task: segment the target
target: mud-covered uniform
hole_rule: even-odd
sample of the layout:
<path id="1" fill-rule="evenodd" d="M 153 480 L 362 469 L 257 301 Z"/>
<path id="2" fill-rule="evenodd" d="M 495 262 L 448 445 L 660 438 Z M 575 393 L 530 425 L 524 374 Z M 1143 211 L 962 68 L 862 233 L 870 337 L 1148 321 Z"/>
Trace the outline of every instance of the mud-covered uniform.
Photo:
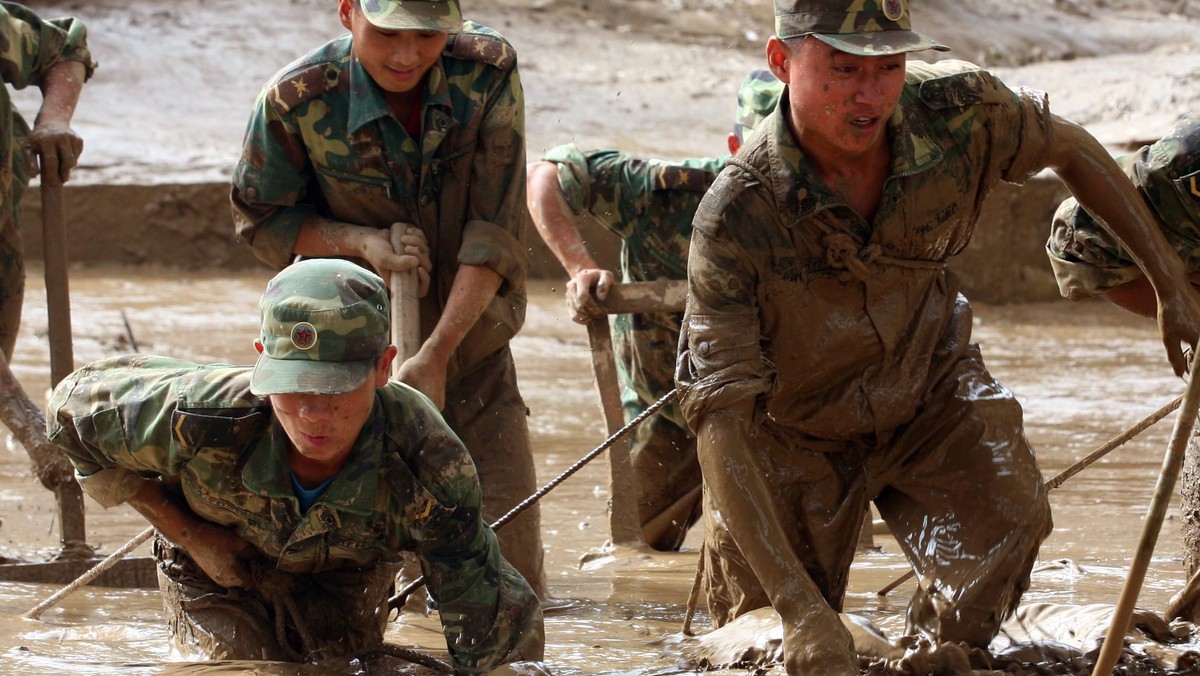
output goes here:
<path id="1" fill-rule="evenodd" d="M 1200 133 L 1200 113 L 1188 113 L 1158 141 L 1117 160 L 1147 202 L 1169 244 L 1182 258 L 1190 275 L 1200 273 Z M 1126 248 L 1073 197 L 1064 201 L 1056 212 L 1046 247 L 1062 296 L 1073 299 L 1097 296 L 1144 275 Z"/>
<path id="2" fill-rule="evenodd" d="M 154 551 L 176 648 L 207 659 L 288 659 L 288 651 L 302 651 L 301 632 L 311 633 L 317 649 L 336 656 L 380 644 L 385 626 L 388 595 L 402 551 L 416 552 L 437 606 L 454 663 L 465 672 L 477 674 L 511 658 L 540 659 L 543 636 L 540 606 L 529 585 L 502 558 L 494 533 L 482 518 L 480 490 L 473 463 L 461 443 L 424 396 L 395 381 L 377 390 L 374 407 L 343 469 L 306 512 L 301 509 L 288 467 L 288 437 L 275 417 L 268 398 L 249 393 L 250 367 L 202 366 L 164 357 L 130 356 L 97 361 L 68 376 L 56 387 L 49 410 L 51 440 L 65 449 L 87 494 L 109 507 L 129 500 L 145 477 L 156 476 L 200 518 L 226 527 L 254 546 L 261 565 L 282 573 L 303 626 L 287 613 L 288 646 L 276 641 L 274 597 L 268 589 L 225 589 L 211 580 L 181 549 L 158 537 Z"/>
<path id="3" fill-rule="evenodd" d="M 1040 543 L 1052 530 L 1048 500 L 1034 456 L 1023 433 L 1022 410 L 1015 397 L 989 374 L 970 338 L 973 312 L 944 261 L 967 246 L 985 196 L 998 181 L 1021 182 L 1044 166 L 1051 121 L 1043 93 L 1010 90 L 988 73 L 963 62 L 909 63 L 907 81 L 889 125 L 893 161 L 874 220 L 868 223 L 827 188 L 798 145 L 781 110 L 771 115 L 715 182 L 697 212 L 690 252 L 689 301 L 683 327 L 678 383 L 685 390 L 680 408 L 699 438 L 700 459 L 746 447 L 759 466 L 745 469 L 765 477 L 774 505 L 716 504 L 706 489 L 705 590 L 717 626 L 771 601 L 736 544 L 754 532 L 730 533 L 722 517 L 736 509 L 778 518 L 791 542 L 766 545 L 805 568 L 831 607 L 840 610 L 864 510 L 872 499 L 922 580 L 909 609 L 909 629 L 985 647 L 1020 600 Z M 751 398 L 753 415 L 705 417 Z"/>
<path id="4" fill-rule="evenodd" d="M 10 360 L 19 329 L 25 284 L 24 250 L 21 235 L 20 203 L 30 180 L 30 172 L 22 150 L 26 143 L 31 128 L 15 108 L 8 87 L 0 87 L 0 188 L 0 320 L 0 349 Z M 15 89 L 36 85 L 51 68 L 61 62 L 75 61 L 84 64 L 86 78 L 90 78 L 96 66 L 88 49 L 86 26 L 77 18 L 42 19 L 29 9 L 17 3 L 0 2 L 0 78 Z"/>
<path id="5" fill-rule="evenodd" d="M 422 340 L 427 339 L 440 318 L 460 264 L 487 267 L 504 278 L 499 291 L 455 351 L 447 371 L 445 419 L 465 443 L 478 467 L 488 522 L 493 522 L 537 489 L 527 423 L 528 410 L 519 392 L 509 342 L 523 324 L 526 306 L 525 280 L 530 264 L 523 240 L 528 221 L 525 193 L 524 99 L 514 51 L 508 42 L 486 27 L 465 21 L 462 33 L 451 35 L 445 53 L 427 74 L 419 115 L 421 137 L 411 138 L 366 70 L 352 56 L 350 35 L 337 38 L 283 69 L 262 89 L 249 120 L 243 151 L 233 177 L 232 204 L 238 239 L 250 244 L 260 260 L 279 270 L 291 262 L 300 225 L 312 214 L 353 224 L 386 228 L 399 221 L 420 227 L 429 243 L 433 265 L 430 291 L 419 303 Z M 499 531 L 505 557 L 542 593 L 543 576 L 539 510 L 536 504 Z"/>
<path id="6" fill-rule="evenodd" d="M 635 158 L 613 150 L 580 151 L 573 143 L 551 149 L 543 160 L 557 164 L 559 185 L 565 199 L 574 214 L 590 213 L 598 222 L 621 238 L 621 276 L 623 282 L 648 282 L 662 279 L 685 280 L 693 216 L 698 204 L 727 158 L 688 159 L 677 162 Z M 639 483 L 639 512 L 643 526 L 682 499 L 694 503 L 686 522 L 675 522 L 652 547 L 667 550 L 679 548 L 689 527 L 699 518 L 700 470 L 695 458 L 695 443 L 675 403 L 656 411 L 637 427 L 630 458 Z M 674 365 L 682 313 L 618 314 L 612 321 L 613 344 L 626 422 L 634 418 L 674 388 Z"/>

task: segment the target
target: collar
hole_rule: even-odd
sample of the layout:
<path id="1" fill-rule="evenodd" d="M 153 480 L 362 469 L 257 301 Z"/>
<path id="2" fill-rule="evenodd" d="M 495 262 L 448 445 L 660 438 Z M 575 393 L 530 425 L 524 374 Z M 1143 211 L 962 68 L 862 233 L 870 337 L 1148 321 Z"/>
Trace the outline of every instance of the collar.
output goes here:
<path id="1" fill-rule="evenodd" d="M 317 501 L 338 510 L 360 515 L 370 515 L 374 510 L 385 442 L 383 409 L 377 394 L 373 409 L 344 466 Z M 291 472 L 287 462 L 287 453 L 290 442 L 278 420 L 272 416 L 271 427 L 251 449 L 241 478 L 249 490 L 269 498 L 296 500 L 291 484 Z"/>
<path id="2" fill-rule="evenodd" d="M 365 125 L 383 117 L 394 116 L 382 90 L 378 86 L 356 57 L 352 56 L 349 62 L 349 98 L 348 127 L 352 134 Z M 448 83 L 442 60 L 438 59 L 426 75 L 421 106 L 437 106 L 450 110 L 450 97 Z"/>
<path id="3" fill-rule="evenodd" d="M 770 132 L 766 136 L 776 200 L 785 214 L 795 214 L 794 218 L 784 219 L 791 224 L 822 211 L 845 203 L 829 190 L 823 180 L 808 161 L 793 135 L 784 113 L 786 106 L 777 106 L 765 123 L 771 125 Z M 892 141 L 892 166 L 888 180 L 913 175 L 930 169 L 941 161 L 943 153 L 930 130 L 936 125 L 927 108 L 921 103 L 915 87 L 906 84 L 896 107 L 887 124 L 889 137 Z M 781 101 L 787 101 L 788 88 L 781 95 Z"/>

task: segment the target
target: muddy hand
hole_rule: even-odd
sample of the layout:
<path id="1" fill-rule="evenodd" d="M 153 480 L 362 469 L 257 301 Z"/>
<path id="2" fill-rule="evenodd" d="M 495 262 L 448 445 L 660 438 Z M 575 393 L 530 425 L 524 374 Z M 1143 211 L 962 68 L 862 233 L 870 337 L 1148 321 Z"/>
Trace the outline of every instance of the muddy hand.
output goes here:
<path id="1" fill-rule="evenodd" d="M 193 530 L 186 543 L 180 543 L 200 568 L 215 582 L 222 587 L 230 588 L 239 587 L 246 588 L 254 581 L 247 560 L 254 549 L 249 543 L 225 528 L 210 524 Z"/>
<path id="2" fill-rule="evenodd" d="M 47 442 L 41 448 L 38 452 L 31 454 L 33 458 L 33 470 L 40 483 L 46 488 L 53 491 L 59 486 L 74 480 L 74 469 L 61 449 Z"/>
<path id="3" fill-rule="evenodd" d="M 581 324 L 587 324 L 597 319 L 603 318 L 607 315 L 597 302 L 605 300 L 609 291 L 616 282 L 616 277 L 611 271 L 596 269 L 584 269 L 574 275 L 567 285 L 566 302 L 572 314 L 572 320 Z"/>
<path id="4" fill-rule="evenodd" d="M 59 124 L 47 123 L 36 125 L 28 137 L 27 144 L 23 150 L 31 176 L 37 176 L 40 172 L 45 177 L 57 177 L 63 184 L 68 180 L 70 172 L 76 165 L 83 146 L 83 140 L 72 128 Z"/>
<path id="5" fill-rule="evenodd" d="M 1166 348 L 1168 359 L 1176 375 L 1183 376 L 1190 367 L 1190 356 L 1197 348 L 1197 342 L 1200 337 L 1200 296 L 1188 286 L 1159 300 L 1158 322 L 1163 343 Z"/>
<path id="6" fill-rule="evenodd" d="M 432 267 L 431 252 L 424 234 L 420 228 L 409 225 L 401 237 L 402 251 L 397 252 L 402 260 L 409 258 L 417 258 L 416 266 L 418 278 L 418 297 L 424 297 L 428 291 Z"/>

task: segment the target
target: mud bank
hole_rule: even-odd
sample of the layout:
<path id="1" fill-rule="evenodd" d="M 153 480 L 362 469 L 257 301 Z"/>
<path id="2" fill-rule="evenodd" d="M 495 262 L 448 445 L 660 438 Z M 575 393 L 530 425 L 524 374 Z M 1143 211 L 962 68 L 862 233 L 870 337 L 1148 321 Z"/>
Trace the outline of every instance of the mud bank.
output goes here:
<path id="1" fill-rule="evenodd" d="M 253 268 L 261 265 L 246 246 L 235 241 L 228 202 L 229 186 L 224 181 L 186 184 L 146 185 L 69 185 L 64 189 L 70 262 L 77 266 L 116 265 L 153 265 L 187 270 Z M 985 201 L 984 212 L 969 248 L 949 263 L 963 280 L 965 293 L 973 300 L 990 303 L 1038 302 L 1059 298 L 1043 246 L 1053 212 L 1068 192 L 1053 174 L 1044 174 L 1019 187 L 1003 184 Z M 29 260 L 42 258 L 41 200 L 36 185 L 24 198 L 24 240 Z M 561 268 L 532 228 L 527 241 L 535 278 L 554 279 L 565 277 Z M 586 240 L 598 251 L 600 263 L 617 268 L 619 240 L 595 224 L 585 229 Z"/>

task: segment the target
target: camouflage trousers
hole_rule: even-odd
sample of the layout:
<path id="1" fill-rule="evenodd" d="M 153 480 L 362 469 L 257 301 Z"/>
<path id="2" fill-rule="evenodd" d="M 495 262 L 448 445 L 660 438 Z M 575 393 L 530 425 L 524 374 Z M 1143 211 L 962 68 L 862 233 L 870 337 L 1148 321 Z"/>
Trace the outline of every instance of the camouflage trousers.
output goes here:
<path id="1" fill-rule="evenodd" d="M 944 641 L 987 647 L 1026 590 L 1039 547 L 1052 528 L 1050 508 L 1037 464 L 1024 434 L 1021 406 L 1011 393 L 987 373 L 976 345 L 969 348 L 928 395 L 928 401 L 913 420 L 884 439 L 838 442 L 816 441 L 764 418 L 752 431 L 756 471 L 767 477 L 776 505 L 760 513 L 776 515 L 790 539 L 786 544 L 800 560 L 832 609 L 842 610 L 849 571 L 868 501 L 873 501 L 922 581 L 908 608 L 908 631 Z M 717 627 L 771 602 L 723 521 L 705 494 L 704 585 L 710 612 Z"/>
<path id="2" fill-rule="evenodd" d="M 702 478 L 696 454 L 695 437 L 659 411 L 649 416 L 636 428 L 631 450 L 631 465 L 639 485 L 639 513 L 643 539 L 652 548 L 662 551 L 676 551 L 681 547 L 689 529 L 700 518 Z"/>
<path id="3" fill-rule="evenodd" d="M 476 466 L 483 494 L 483 516 L 490 525 L 538 489 L 528 427 L 528 410 L 518 388 L 511 350 L 507 346 L 492 355 L 470 372 L 459 376 L 447 385 L 443 417 L 467 448 Z M 528 582 L 539 599 L 546 599 L 546 580 L 540 526 L 540 507 L 536 503 L 496 532 L 503 556 Z"/>
<path id="4" fill-rule="evenodd" d="M 301 661 L 311 648 L 322 658 L 351 654 L 382 643 L 387 617 L 386 607 L 398 566 L 390 563 L 367 567 L 349 567 L 316 574 L 274 573 L 289 583 L 288 600 L 294 603 L 295 613 L 288 611 L 280 598 L 253 590 L 223 588 L 211 580 L 183 550 L 156 533 L 152 546 L 167 617 L 168 632 L 175 651 L 188 661 L 241 660 Z M 312 645 L 304 646 L 306 635 L 311 638 Z"/>

